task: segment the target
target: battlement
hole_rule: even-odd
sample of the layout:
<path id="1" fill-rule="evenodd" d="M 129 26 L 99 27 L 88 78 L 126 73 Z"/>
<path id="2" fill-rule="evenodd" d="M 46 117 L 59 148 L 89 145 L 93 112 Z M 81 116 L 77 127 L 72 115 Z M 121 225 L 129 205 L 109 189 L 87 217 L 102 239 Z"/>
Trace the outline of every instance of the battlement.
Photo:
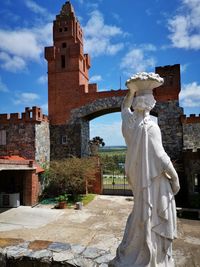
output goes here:
<path id="1" fill-rule="evenodd" d="M 23 122 L 25 123 L 30 122 L 35 123 L 39 123 L 43 121 L 48 121 L 48 117 L 42 113 L 42 109 L 38 107 L 35 106 L 31 108 L 30 107 L 26 107 L 25 109 L 25 112 L 21 113 L 1 114 L 0 115 L 0 124 L 13 123 L 17 124 Z"/>
<path id="2" fill-rule="evenodd" d="M 191 123 L 195 124 L 196 123 L 200 123 L 200 113 L 197 117 L 195 114 L 190 114 L 190 115 L 188 118 L 186 115 L 182 115 L 181 117 L 181 121 L 183 124 L 187 124 Z"/>
<path id="3" fill-rule="evenodd" d="M 178 100 L 179 98 L 179 94 L 181 90 L 180 75 L 180 64 L 176 64 L 174 65 L 160 66 L 155 68 L 155 72 L 159 74 L 164 80 L 164 84 L 161 86 L 154 89 L 154 96 L 157 101 L 164 101 Z"/>

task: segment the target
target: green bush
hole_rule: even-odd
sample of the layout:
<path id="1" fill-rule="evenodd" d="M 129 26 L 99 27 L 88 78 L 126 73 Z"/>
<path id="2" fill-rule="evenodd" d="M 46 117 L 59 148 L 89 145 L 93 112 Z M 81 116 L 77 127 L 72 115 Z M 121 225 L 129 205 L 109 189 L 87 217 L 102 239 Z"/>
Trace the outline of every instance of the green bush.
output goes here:
<path id="1" fill-rule="evenodd" d="M 49 168 L 45 173 L 46 185 L 43 195 L 43 198 L 52 197 L 58 196 L 66 193 L 72 196 L 72 198 L 76 198 L 78 194 L 87 193 L 88 189 L 91 185 L 91 181 L 94 180 L 96 171 L 96 165 L 92 158 L 79 158 L 73 157 L 62 160 L 52 161 Z"/>
<path id="2" fill-rule="evenodd" d="M 62 194 L 64 195 L 60 195 L 54 199 L 58 202 L 67 202 L 68 198 L 68 195 L 66 194 Z"/>

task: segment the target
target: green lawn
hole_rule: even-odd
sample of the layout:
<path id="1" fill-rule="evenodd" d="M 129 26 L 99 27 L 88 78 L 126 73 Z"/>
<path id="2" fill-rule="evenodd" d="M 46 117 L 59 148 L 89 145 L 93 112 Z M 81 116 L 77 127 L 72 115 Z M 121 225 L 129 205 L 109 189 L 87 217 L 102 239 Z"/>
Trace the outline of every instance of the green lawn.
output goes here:
<path id="1" fill-rule="evenodd" d="M 99 153 L 100 156 L 108 155 L 109 156 L 115 156 L 115 155 L 119 156 L 123 155 L 124 157 L 126 154 L 127 148 L 110 148 L 108 149 L 100 148 Z"/>
<path id="2" fill-rule="evenodd" d="M 78 195 L 76 201 L 72 201 L 69 196 L 69 200 L 67 201 L 68 205 L 68 206 L 72 206 L 75 205 L 76 202 L 82 202 L 84 206 L 88 204 L 94 199 L 96 195 L 94 194 L 85 194 L 81 195 Z M 57 204 L 56 197 L 54 198 L 47 198 L 40 201 L 40 204 L 46 205 L 50 205 L 55 204 L 55 205 Z"/>

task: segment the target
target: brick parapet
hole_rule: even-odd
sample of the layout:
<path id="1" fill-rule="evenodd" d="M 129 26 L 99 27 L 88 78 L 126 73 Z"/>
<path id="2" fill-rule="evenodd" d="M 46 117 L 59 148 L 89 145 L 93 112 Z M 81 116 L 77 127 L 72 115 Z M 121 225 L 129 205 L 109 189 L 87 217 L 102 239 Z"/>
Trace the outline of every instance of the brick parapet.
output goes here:
<path id="1" fill-rule="evenodd" d="M 35 106 L 31 108 L 30 107 L 26 107 L 24 112 L 20 114 L 20 113 L 1 114 L 0 115 L 0 124 L 7 124 L 12 123 L 12 124 L 27 123 L 35 123 L 48 122 L 48 117 L 42 113 L 42 109 L 38 107 Z"/>
<path id="2" fill-rule="evenodd" d="M 186 115 L 182 115 L 181 118 L 181 122 L 184 124 L 188 124 L 192 123 L 190 124 L 200 123 L 200 113 L 197 117 L 195 114 L 190 114 L 190 115 L 188 118 Z"/>

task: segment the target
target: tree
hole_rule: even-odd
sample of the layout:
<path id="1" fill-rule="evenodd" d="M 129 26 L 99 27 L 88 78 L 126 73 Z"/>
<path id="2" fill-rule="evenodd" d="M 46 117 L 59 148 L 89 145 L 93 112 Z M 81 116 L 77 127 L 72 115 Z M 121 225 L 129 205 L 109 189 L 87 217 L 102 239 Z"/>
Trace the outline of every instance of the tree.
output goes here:
<path id="1" fill-rule="evenodd" d="M 47 174 L 48 185 L 45 191 L 52 196 L 54 196 L 62 194 L 67 193 L 72 195 L 75 200 L 78 194 L 83 193 L 87 193 L 88 189 L 91 185 L 91 181 L 95 178 L 96 169 L 95 162 L 90 158 L 79 158 L 73 157 L 62 160 L 53 161 L 50 163 L 50 167 Z"/>
<path id="2" fill-rule="evenodd" d="M 98 136 L 95 137 L 88 142 L 91 155 L 94 156 L 98 154 L 99 147 L 101 146 L 105 146 L 105 142 L 102 140 L 104 139 Z"/>

